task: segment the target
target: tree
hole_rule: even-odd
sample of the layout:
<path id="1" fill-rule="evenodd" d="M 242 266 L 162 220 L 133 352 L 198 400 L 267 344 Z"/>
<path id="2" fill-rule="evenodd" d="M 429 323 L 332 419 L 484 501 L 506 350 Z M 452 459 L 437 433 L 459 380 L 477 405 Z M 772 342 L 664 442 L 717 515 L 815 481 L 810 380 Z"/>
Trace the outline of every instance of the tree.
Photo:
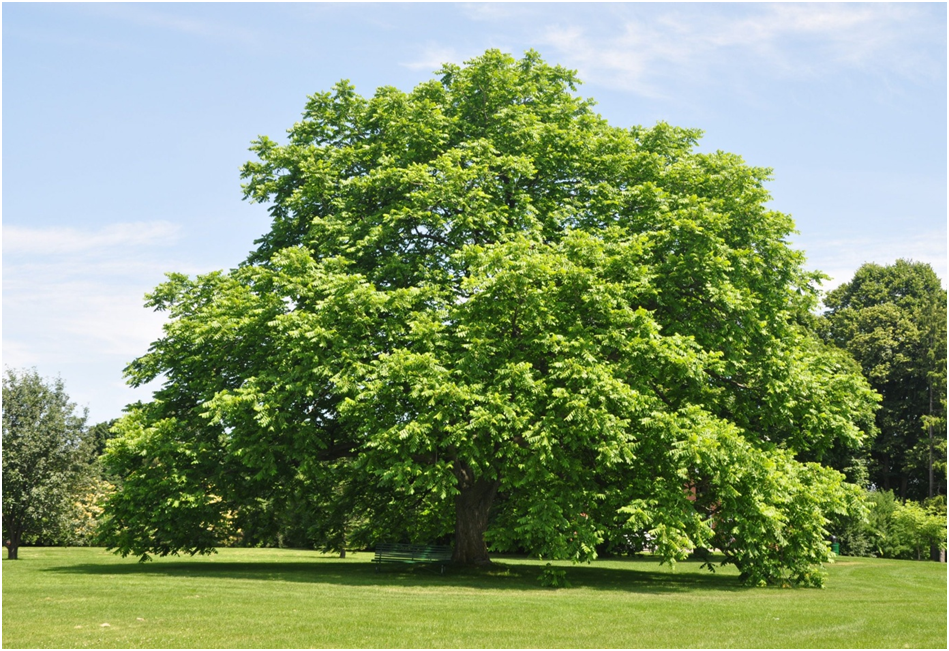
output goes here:
<path id="1" fill-rule="evenodd" d="M 929 264 L 900 260 L 892 265 L 863 264 L 851 280 L 829 293 L 824 302 L 826 307 L 823 328 L 825 339 L 850 353 L 858 362 L 873 388 L 882 395 L 882 405 L 876 417 L 879 433 L 871 449 L 870 482 L 882 490 L 897 490 L 901 499 L 919 500 L 946 492 L 946 331 L 947 311 L 946 292 Z"/>
<path id="2" fill-rule="evenodd" d="M 111 419 L 109 420 L 100 422 L 88 428 L 86 437 L 89 441 L 92 448 L 92 454 L 97 460 L 104 452 L 107 444 L 115 435 L 113 429 L 119 419 Z"/>
<path id="3" fill-rule="evenodd" d="M 489 550 L 525 549 L 541 556 L 590 560 L 601 549 L 648 531 L 659 553 L 671 562 L 698 546 L 718 546 L 749 582 L 818 583 L 826 513 L 848 509 L 856 494 L 840 474 L 816 464 L 833 447 L 860 448 L 865 436 L 858 423 L 872 421 L 873 395 L 848 356 L 823 344 L 804 327 L 817 295 L 800 255 L 786 244 L 794 225 L 786 215 L 766 209 L 768 170 L 746 166 L 737 155 L 693 151 L 701 132 L 659 124 L 652 128 L 613 128 L 574 92 L 576 75 L 529 52 L 520 61 L 491 50 L 462 67 L 449 65 L 408 94 L 387 86 L 365 100 L 346 82 L 312 96 L 284 146 L 262 136 L 251 147 L 259 159 L 243 167 L 246 198 L 271 204 L 272 227 L 241 267 L 192 278 L 174 273 L 148 297 L 148 305 L 171 316 L 162 337 L 126 370 L 133 386 L 165 376 L 152 401 L 131 407 L 105 457 L 124 482 L 107 507 L 102 541 L 123 554 L 203 553 L 244 526 L 307 506 L 310 540 L 330 550 L 388 539 L 453 540 L 456 563 L 489 563 Z"/>
<path id="4" fill-rule="evenodd" d="M 9 559 L 17 559 L 19 546 L 26 535 L 52 537 L 61 535 L 69 522 L 75 502 L 76 489 L 89 463 L 90 451 L 84 440 L 86 414 L 77 415 L 75 404 L 70 402 L 61 379 L 45 380 L 34 370 L 20 371 L 7 369 L 4 374 L 2 391 L 3 399 L 2 431 L 3 537 Z"/>

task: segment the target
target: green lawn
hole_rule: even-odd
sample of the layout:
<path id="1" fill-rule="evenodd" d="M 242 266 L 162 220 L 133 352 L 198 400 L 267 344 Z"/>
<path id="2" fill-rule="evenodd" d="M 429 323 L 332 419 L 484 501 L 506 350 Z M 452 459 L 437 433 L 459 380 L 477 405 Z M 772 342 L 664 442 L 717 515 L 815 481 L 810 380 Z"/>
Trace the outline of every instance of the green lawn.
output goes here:
<path id="1" fill-rule="evenodd" d="M 650 559 L 600 561 L 584 566 L 561 564 L 574 587 L 557 590 L 539 587 L 539 562 L 516 558 L 500 558 L 501 566 L 490 573 L 449 569 L 444 575 L 425 567 L 407 571 L 391 566 L 376 574 L 368 553 L 352 554 L 344 560 L 307 551 L 226 549 L 211 557 L 162 559 L 146 564 L 113 556 L 100 549 L 21 548 L 19 561 L 2 561 L 3 647 L 14 647 L 549 647 L 874 647 L 947 648 L 947 567 L 937 563 L 845 558 L 830 567 L 826 589 L 742 588 L 733 570 L 710 574 L 695 563 L 678 564 L 674 572 Z"/>

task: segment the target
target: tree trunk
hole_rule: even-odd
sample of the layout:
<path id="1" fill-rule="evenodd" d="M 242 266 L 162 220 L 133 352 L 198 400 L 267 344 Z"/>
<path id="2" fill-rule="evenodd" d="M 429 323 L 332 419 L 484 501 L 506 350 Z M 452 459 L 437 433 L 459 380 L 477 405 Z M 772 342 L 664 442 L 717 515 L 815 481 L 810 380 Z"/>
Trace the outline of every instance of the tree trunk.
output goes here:
<path id="1" fill-rule="evenodd" d="M 21 535 L 19 531 L 14 530 L 9 538 L 4 541 L 4 546 L 6 546 L 8 550 L 8 560 L 18 560 L 18 549 L 20 545 Z"/>
<path id="2" fill-rule="evenodd" d="M 934 496 L 934 471 L 933 462 L 934 448 L 932 420 L 933 412 L 933 381 L 931 376 L 929 379 L 929 415 L 930 419 L 928 422 L 929 446 L 928 465 L 928 474 L 929 484 L 928 497 L 931 498 Z"/>
<path id="3" fill-rule="evenodd" d="M 454 473 L 458 479 L 459 494 L 455 497 L 456 513 L 455 542 L 452 561 L 457 564 L 473 565 L 485 565 L 490 563 L 484 537 L 487 527 L 491 508 L 499 486 L 499 481 L 491 481 L 474 477 L 472 469 L 462 462 L 455 461 Z"/>

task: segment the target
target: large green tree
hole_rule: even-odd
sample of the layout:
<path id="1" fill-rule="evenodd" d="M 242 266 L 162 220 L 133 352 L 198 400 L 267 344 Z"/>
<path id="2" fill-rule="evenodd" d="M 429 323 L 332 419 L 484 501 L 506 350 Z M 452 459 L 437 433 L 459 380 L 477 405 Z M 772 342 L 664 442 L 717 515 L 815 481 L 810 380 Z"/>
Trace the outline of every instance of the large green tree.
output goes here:
<path id="1" fill-rule="evenodd" d="M 879 433 L 871 449 L 870 482 L 883 490 L 895 490 L 902 499 L 920 499 L 946 493 L 946 419 L 947 295 L 931 265 L 899 259 L 892 265 L 863 264 L 851 280 L 829 293 L 824 302 L 827 309 L 823 321 L 824 338 L 852 354 L 860 364 L 872 387 L 882 395 L 882 403 L 876 417 Z"/>
<path id="2" fill-rule="evenodd" d="M 520 61 L 491 50 L 463 66 L 449 65 L 408 93 L 387 86 L 365 100 L 346 81 L 311 97 L 284 145 L 262 136 L 252 145 L 258 159 L 243 168 L 246 198 L 269 204 L 273 225 L 241 267 L 191 278 L 175 273 L 149 297 L 147 304 L 170 315 L 163 337 L 127 369 L 133 385 L 165 377 L 152 402 L 132 406 L 106 456 L 124 483 L 107 508 L 102 540 L 124 554 L 204 552 L 220 541 L 278 525 L 279 514 L 309 510 L 307 531 L 312 541 L 331 549 L 389 539 L 452 540 L 457 563 L 487 563 L 489 547 L 585 561 L 601 550 L 644 536 L 669 561 L 699 546 L 718 546 L 749 582 L 819 582 L 818 565 L 826 558 L 825 515 L 847 509 L 855 497 L 842 475 L 817 464 L 834 447 L 860 448 L 872 417 L 873 395 L 850 358 L 811 335 L 804 325 L 817 298 L 800 253 L 789 248 L 790 217 L 766 208 L 768 170 L 746 166 L 738 155 L 694 151 L 700 132 L 669 126 L 613 128 L 576 94 L 576 75 L 529 52 Z"/>
<path id="3" fill-rule="evenodd" d="M 84 439 L 86 414 L 79 414 L 74 403 L 70 402 L 61 379 L 45 380 L 34 370 L 20 371 L 9 369 L 4 372 L 2 388 L 3 407 L 2 414 L 2 535 L 10 559 L 18 559 L 18 549 L 26 536 L 56 538 L 65 534 L 73 515 L 79 488 L 89 466 L 92 451 Z"/>

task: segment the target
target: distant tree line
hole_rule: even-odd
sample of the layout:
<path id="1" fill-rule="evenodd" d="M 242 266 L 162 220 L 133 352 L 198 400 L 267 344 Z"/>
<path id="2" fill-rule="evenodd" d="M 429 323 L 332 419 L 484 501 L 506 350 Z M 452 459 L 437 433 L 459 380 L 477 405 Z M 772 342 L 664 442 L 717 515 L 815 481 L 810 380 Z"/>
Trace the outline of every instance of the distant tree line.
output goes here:
<path id="1" fill-rule="evenodd" d="M 865 264 L 858 269 L 853 279 L 830 292 L 823 302 L 827 309 L 817 326 L 825 340 L 850 353 L 860 365 L 864 375 L 882 398 L 876 416 L 877 433 L 866 455 L 868 485 L 879 490 L 891 490 L 902 500 L 920 500 L 946 494 L 946 399 L 947 295 L 931 265 L 899 259 L 894 265 Z"/>
<path id="2" fill-rule="evenodd" d="M 825 340 L 850 353 L 882 400 L 875 419 L 877 433 L 861 454 L 846 459 L 845 464 L 849 477 L 869 490 L 866 517 L 840 519 L 832 527 L 845 553 L 903 558 L 935 557 L 946 544 L 947 423 L 946 419 L 947 325 L 947 294 L 930 265 L 901 259 L 888 266 L 869 263 L 859 267 L 852 280 L 831 291 L 823 301 L 827 311 L 818 319 L 816 327 Z"/>

